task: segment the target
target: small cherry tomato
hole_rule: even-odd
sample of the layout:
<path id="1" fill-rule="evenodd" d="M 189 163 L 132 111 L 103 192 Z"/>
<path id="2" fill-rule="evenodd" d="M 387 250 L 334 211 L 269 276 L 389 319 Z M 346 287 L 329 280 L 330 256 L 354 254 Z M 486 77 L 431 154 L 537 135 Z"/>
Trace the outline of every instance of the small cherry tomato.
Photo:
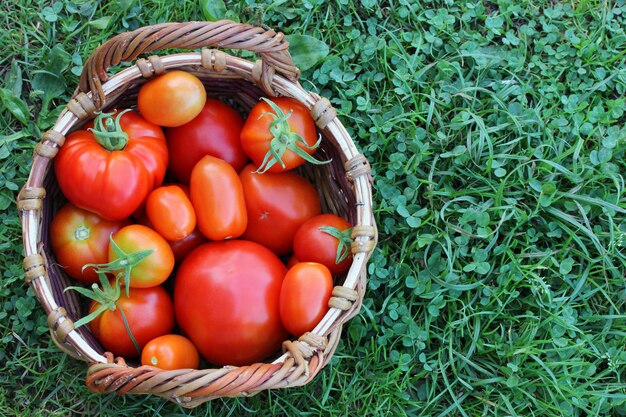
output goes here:
<path id="1" fill-rule="evenodd" d="M 192 171 L 190 183 L 191 201 L 196 212 L 198 228 L 208 239 L 216 241 L 237 238 L 245 231 L 247 224 L 247 218 L 246 205 L 241 182 L 237 173 L 231 165 L 220 159 L 206 154 L 196 165 Z"/>
<path id="2" fill-rule="evenodd" d="M 173 253 L 167 241 L 155 231 L 146 226 L 137 224 L 132 224 L 121 229 L 112 235 L 112 240 L 126 255 L 130 255 L 127 260 L 133 264 L 133 255 L 140 251 L 152 251 L 148 256 L 142 259 L 131 268 L 130 277 L 130 288 L 146 288 L 158 285 L 164 282 L 169 276 L 173 270 L 175 261 Z M 109 262 L 118 261 L 124 257 L 117 252 L 114 245 L 110 243 L 109 250 Z M 122 269 L 112 271 L 116 273 L 124 272 Z"/>
<path id="3" fill-rule="evenodd" d="M 144 84 L 139 91 L 137 101 L 138 109 L 145 119 L 160 126 L 171 127 L 180 126 L 191 121 L 201 112 L 206 100 L 206 91 L 202 83 L 196 76 L 183 71 L 175 70 L 157 76 Z"/>
<path id="4" fill-rule="evenodd" d="M 350 251 L 351 237 L 350 239 L 351 224 L 344 219 L 333 214 L 321 214 L 308 220 L 300 226 L 294 237 L 294 254 L 298 260 L 306 262 L 317 262 L 326 266 L 334 276 L 348 271 L 352 261 L 352 256 Z"/>
<path id="5" fill-rule="evenodd" d="M 322 264 L 310 262 L 300 262 L 291 268 L 287 273 L 282 284 L 279 302 L 279 307 L 281 320 L 286 329 L 294 336 L 299 337 L 306 332 L 314 329 L 329 309 L 328 302 L 332 293 L 333 282 L 331 272 Z"/>
<path id="6" fill-rule="evenodd" d="M 101 264 L 107 262 L 109 242 L 110 235 L 130 223 L 128 219 L 120 221 L 108 221 L 93 213 L 79 208 L 67 202 L 55 215 L 50 226 L 50 234 L 51 246 L 57 261 L 68 275 L 85 283 L 97 283 L 99 278 L 92 267 L 82 269 L 85 264 Z"/>
<path id="7" fill-rule="evenodd" d="M 147 365 L 156 367 L 167 370 L 184 369 L 196 369 L 199 365 L 199 352 L 190 340 L 183 336 L 175 334 L 167 334 L 153 339 L 145 345 L 142 351 L 141 358 L 142 365 Z"/>
<path id="8" fill-rule="evenodd" d="M 166 291 L 160 285 L 149 288 L 130 288 L 128 297 L 123 287 L 120 296 L 115 303 L 114 310 L 107 309 L 88 324 L 91 331 L 100 342 L 106 350 L 117 356 L 128 358 L 135 357 L 139 354 L 126 329 L 122 312 L 126 318 L 128 326 L 140 349 L 153 339 L 159 336 L 170 333 L 174 326 L 174 309 L 172 300 Z M 92 302 L 89 312 L 93 312 L 101 305 L 97 302 Z"/>
<path id="9" fill-rule="evenodd" d="M 187 237 L 194 229 L 196 225 L 196 215 L 192 203 L 182 188 L 176 185 L 166 185 L 158 188 L 152 191 L 149 195 L 146 202 L 146 213 L 152 225 L 157 232 L 167 240 L 178 240 Z"/>

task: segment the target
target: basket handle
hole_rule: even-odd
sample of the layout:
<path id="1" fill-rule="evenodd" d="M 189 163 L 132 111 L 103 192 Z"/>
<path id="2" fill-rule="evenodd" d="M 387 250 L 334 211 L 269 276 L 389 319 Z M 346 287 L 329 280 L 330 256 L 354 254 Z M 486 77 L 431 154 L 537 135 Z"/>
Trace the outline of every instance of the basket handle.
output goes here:
<path id="1" fill-rule="evenodd" d="M 142 54 L 169 48 L 194 49 L 211 46 L 222 48 L 247 50 L 259 54 L 263 62 L 262 71 L 268 71 L 268 66 L 292 81 L 296 82 L 301 72 L 294 64 L 288 49 L 288 44 L 283 34 L 266 27 L 257 27 L 247 24 L 224 20 L 212 22 L 199 21 L 195 22 L 163 23 L 144 27 L 117 35 L 95 49 L 85 63 L 75 96 L 79 93 L 91 91 L 94 103 L 98 109 L 104 102 L 102 83 L 108 80 L 107 70 L 123 61 L 132 61 Z"/>

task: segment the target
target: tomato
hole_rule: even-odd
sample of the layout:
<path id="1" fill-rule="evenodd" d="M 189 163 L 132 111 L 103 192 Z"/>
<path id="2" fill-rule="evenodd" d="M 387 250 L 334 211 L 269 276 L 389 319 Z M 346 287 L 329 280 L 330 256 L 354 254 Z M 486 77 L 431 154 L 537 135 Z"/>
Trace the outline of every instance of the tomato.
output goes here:
<path id="1" fill-rule="evenodd" d="M 241 132 L 241 142 L 244 150 L 261 172 L 269 171 L 275 173 L 287 171 L 301 165 L 306 162 L 321 163 L 309 155 L 314 153 L 319 144 L 315 124 L 307 107 L 298 101 L 287 97 L 279 97 L 260 101 L 251 110 Z M 270 151 L 271 147 L 281 159 L 277 161 Z"/>
<path id="2" fill-rule="evenodd" d="M 195 166 L 191 175 L 190 185 L 191 201 L 196 212 L 198 227 L 205 236 L 211 240 L 221 240 L 235 238 L 239 236 L 245 231 L 247 224 L 246 206 L 241 183 L 237 173 L 231 165 L 220 159 L 206 154 Z"/>
<path id="3" fill-rule="evenodd" d="M 161 236 L 168 240 L 176 240 L 185 238 L 193 231 L 196 225 L 196 215 L 192 203 L 183 189 L 176 185 L 168 185 L 153 190 L 149 195 L 146 202 L 146 214 L 154 228 Z"/>
<path id="4" fill-rule="evenodd" d="M 279 255 L 287 255 L 292 251 L 293 239 L 297 230 L 305 221 L 321 212 L 319 197 L 315 189 L 307 180 L 293 172 L 288 172 L 276 174 L 272 173 L 259 174 L 254 172 L 256 168 L 249 163 L 240 174 L 241 182 L 243 187 L 248 217 L 248 226 L 241 238 L 257 242 L 267 247 Z"/>
<path id="5" fill-rule="evenodd" d="M 168 370 L 183 369 L 196 369 L 199 365 L 199 354 L 196 348 L 190 340 L 183 336 L 174 334 L 167 334 L 153 339 L 145 345 L 142 351 L 141 358 L 142 365 L 154 366 L 159 368 Z"/>
<path id="6" fill-rule="evenodd" d="M 197 227 L 188 236 L 182 239 L 173 241 L 167 241 L 174 254 L 175 260 L 176 263 L 180 263 L 191 251 L 202 244 L 207 242 L 206 238 L 200 231 Z"/>
<path id="7" fill-rule="evenodd" d="M 329 309 L 328 302 L 332 294 L 333 281 L 330 271 L 322 264 L 311 262 L 300 262 L 287 272 L 282 284 L 279 302 L 280 315 L 283 324 L 289 333 L 298 337 L 311 330 L 320 322 Z"/>
<path id="8" fill-rule="evenodd" d="M 56 213 L 50 225 L 50 240 L 52 249 L 58 263 L 68 275 L 85 283 L 98 283 L 98 277 L 93 268 L 82 269 L 85 264 L 99 264 L 107 262 L 109 242 L 110 235 L 126 225 L 130 224 L 130 220 L 110 221 L 103 219 L 97 215 L 67 203 Z"/>
<path id="9" fill-rule="evenodd" d="M 60 188 L 69 201 L 75 205 L 110 220 L 122 220 L 128 217 L 139 208 L 151 190 L 162 182 L 167 165 L 167 146 L 161 129 L 142 119 L 135 113 L 129 111 L 118 115 L 114 121 L 107 113 L 97 117 L 93 131 L 81 130 L 69 134 L 55 159 L 55 172 Z"/>
<path id="10" fill-rule="evenodd" d="M 169 170 L 178 181 L 188 184 L 190 180 L 192 170 L 196 163 L 205 155 L 210 155 L 224 160 L 229 163 L 239 172 L 247 162 L 248 158 L 241 145 L 240 134 L 244 122 L 241 116 L 232 108 L 216 99 L 207 98 L 206 104 L 198 116 L 190 122 L 179 127 L 165 129 L 170 157 L 169 164 Z"/>
<path id="11" fill-rule="evenodd" d="M 266 248 L 253 242 L 237 240 L 210 242 L 197 248 L 186 257 L 175 276 L 174 301 L 176 320 L 185 334 L 191 339 L 205 359 L 216 365 L 245 365 L 262 360 L 279 350 L 287 334 L 280 321 L 278 306 L 281 284 L 287 270 L 278 257 Z"/>
<path id="12" fill-rule="evenodd" d="M 152 253 L 131 268 L 130 275 L 130 288 L 145 288 L 155 286 L 164 282 L 170 275 L 174 267 L 175 260 L 172 250 L 166 240 L 155 231 L 146 226 L 137 224 L 132 224 L 121 229 L 112 235 L 112 239 L 123 252 L 130 254 L 140 251 L 152 250 Z M 109 247 L 109 262 L 118 260 L 122 257 L 116 251 L 112 244 Z M 114 270 L 117 274 L 121 270 Z"/>
<path id="13" fill-rule="evenodd" d="M 199 114 L 206 102 L 206 91 L 201 81 L 195 76 L 184 71 L 174 70 L 155 77 L 141 86 L 137 99 L 137 105 L 140 113 L 149 121 L 160 126 L 173 127 L 180 126 L 189 122 Z"/>
<path id="14" fill-rule="evenodd" d="M 89 328 L 105 349 L 116 355 L 128 358 L 135 357 L 139 354 L 127 332 L 120 308 L 126 317 L 128 325 L 133 336 L 141 348 L 154 338 L 172 332 L 174 325 L 174 310 L 171 298 L 161 286 L 156 286 L 149 288 L 131 288 L 128 297 L 123 289 L 119 298 L 115 303 L 115 310 L 106 310 L 89 323 Z M 93 301 L 88 312 L 94 312 L 100 304 Z"/>
<path id="15" fill-rule="evenodd" d="M 345 273 L 350 267 L 352 260 L 352 256 L 350 250 L 350 234 L 351 224 L 344 219 L 332 214 L 321 214 L 310 219 L 303 224 L 296 233 L 294 239 L 294 254 L 300 261 L 321 263 L 327 267 L 333 275 Z M 335 232 L 327 228 L 336 228 Z"/>

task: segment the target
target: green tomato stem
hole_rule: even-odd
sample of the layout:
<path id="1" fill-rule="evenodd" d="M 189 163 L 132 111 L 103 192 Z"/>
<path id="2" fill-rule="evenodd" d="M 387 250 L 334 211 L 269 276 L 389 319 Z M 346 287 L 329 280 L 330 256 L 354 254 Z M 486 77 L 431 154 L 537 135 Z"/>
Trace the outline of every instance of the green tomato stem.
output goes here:
<path id="1" fill-rule="evenodd" d="M 131 110 L 128 109 L 121 112 L 113 119 L 113 113 L 107 113 L 101 112 L 94 120 L 94 128 L 90 130 L 93 134 L 97 142 L 104 148 L 109 151 L 123 150 L 128 142 L 128 134 L 123 131 L 120 124 L 120 120 L 123 114 Z"/>

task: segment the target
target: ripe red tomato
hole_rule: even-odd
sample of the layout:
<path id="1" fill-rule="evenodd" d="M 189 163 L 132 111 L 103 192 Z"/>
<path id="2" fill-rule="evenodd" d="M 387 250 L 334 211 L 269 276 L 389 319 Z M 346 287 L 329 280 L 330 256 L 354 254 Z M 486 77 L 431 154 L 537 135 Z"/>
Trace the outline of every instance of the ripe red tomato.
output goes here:
<path id="1" fill-rule="evenodd" d="M 298 101 L 287 97 L 277 97 L 271 99 L 271 104 L 264 100 L 259 101 L 251 110 L 241 132 L 241 142 L 244 150 L 261 172 L 267 171 L 274 173 L 287 171 L 301 165 L 307 161 L 315 163 L 315 159 L 309 156 L 314 153 L 318 145 L 317 133 L 314 121 L 307 107 Z M 264 158 L 271 156 L 270 148 L 274 149 L 282 161 L 278 161 L 272 156 L 267 162 Z"/>
<path id="2" fill-rule="evenodd" d="M 232 165 L 238 173 L 247 162 L 248 158 L 241 145 L 240 134 L 244 122 L 239 113 L 226 104 L 208 97 L 206 103 L 200 114 L 190 122 L 179 127 L 165 129 L 170 156 L 169 170 L 178 181 L 188 184 L 190 180 L 192 170 L 196 163 L 205 155 L 210 155 L 224 160 Z"/>
<path id="3" fill-rule="evenodd" d="M 167 240 L 178 240 L 187 237 L 194 229 L 196 225 L 196 215 L 192 204 L 187 194 L 180 186 L 174 185 L 169 185 L 160 187 L 152 191 L 149 195 L 146 202 L 146 214 L 154 228 L 157 232 Z"/>
<path id="4" fill-rule="evenodd" d="M 319 197 L 316 190 L 307 180 L 293 172 L 288 172 L 276 174 L 270 173 L 259 174 L 254 172 L 255 168 L 251 163 L 240 172 L 240 177 L 243 188 L 248 216 L 248 226 L 241 238 L 254 241 L 267 247 L 279 255 L 287 255 L 292 251 L 293 239 L 297 230 L 305 221 L 321 212 Z"/>
<path id="5" fill-rule="evenodd" d="M 153 252 L 136 265 L 132 267 L 130 275 L 130 288 L 146 288 L 159 285 L 167 279 L 173 270 L 175 262 L 173 252 L 166 240 L 155 231 L 146 226 L 137 224 L 133 224 L 125 227 L 113 234 L 112 238 L 119 248 L 127 254 L 135 253 L 139 251 L 152 250 Z M 115 250 L 111 244 L 109 247 L 109 262 L 119 259 L 120 255 Z M 123 271 L 115 270 L 116 274 Z"/>
<path id="6" fill-rule="evenodd" d="M 351 240 L 349 235 L 351 226 L 349 222 L 342 218 L 332 214 L 321 214 L 306 221 L 297 231 L 294 238 L 294 254 L 298 260 L 306 262 L 317 262 L 322 264 L 328 268 L 334 276 L 348 271 L 352 261 L 352 256 L 350 250 L 350 244 Z M 326 231 L 328 227 L 336 229 L 333 233 L 338 234 L 341 238 L 341 240 Z M 338 262 L 338 252 L 343 259 Z M 338 250 L 339 245 L 343 246 Z"/>
<path id="7" fill-rule="evenodd" d="M 329 309 L 328 302 L 332 294 L 333 281 L 330 271 L 322 264 L 311 262 L 300 262 L 288 271 L 282 284 L 279 303 L 281 320 L 286 329 L 294 336 L 299 337 L 306 332 L 314 329 Z"/>
<path id="8" fill-rule="evenodd" d="M 126 317 L 131 333 L 141 348 L 154 338 L 172 332 L 174 325 L 174 310 L 171 298 L 161 286 L 156 286 L 149 288 L 130 288 L 129 296 L 122 290 L 114 311 L 106 310 L 89 323 L 89 328 L 105 349 L 115 355 L 127 358 L 135 357 L 139 355 L 126 329 L 120 308 Z M 89 309 L 90 313 L 98 308 L 99 303 L 93 301 Z"/>
<path id="9" fill-rule="evenodd" d="M 68 275 L 85 283 L 98 283 L 98 277 L 93 268 L 86 268 L 83 272 L 82 267 L 87 264 L 99 264 L 107 262 L 109 242 L 110 235 L 130 223 L 128 219 L 120 221 L 110 221 L 103 219 L 97 215 L 67 203 L 55 215 L 50 226 L 50 234 L 51 246 L 57 261 Z"/>
<path id="10" fill-rule="evenodd" d="M 194 249 L 202 244 L 207 242 L 206 238 L 200 231 L 197 227 L 188 236 L 182 239 L 177 240 L 173 241 L 168 241 L 168 243 L 173 252 L 175 258 L 175 262 L 179 263 Z"/>
<path id="11" fill-rule="evenodd" d="M 142 365 L 147 365 L 156 367 L 167 370 L 184 369 L 196 369 L 199 365 L 199 355 L 198 351 L 191 341 L 183 336 L 175 334 L 167 334 L 153 339 L 145 345 L 142 351 L 141 358 Z"/>
<path id="12" fill-rule="evenodd" d="M 106 219 L 115 220 L 122 220 L 130 216 L 143 202 L 151 190 L 162 182 L 167 165 L 167 147 L 162 133 L 159 128 L 144 120 L 130 110 L 122 115 L 118 114 L 115 120 L 105 115 L 96 119 L 94 131 L 81 130 L 69 134 L 55 159 L 55 172 L 60 188 L 69 201 L 79 207 L 95 213 Z M 134 136 L 141 135 L 161 135 L 159 136 Z"/>
<path id="13" fill-rule="evenodd" d="M 285 339 L 286 333 L 280 321 L 278 305 L 281 284 L 287 270 L 278 257 L 262 246 L 253 242 L 238 240 L 206 243 L 189 254 L 180 266 L 175 279 L 174 300 L 176 319 L 182 330 L 194 343 L 206 360 L 217 365 L 243 365 L 261 361 L 280 349 L 281 344 Z"/>
<path id="14" fill-rule="evenodd" d="M 201 81 L 195 76 L 184 71 L 174 70 L 155 77 L 147 82 L 140 88 L 137 99 L 137 106 L 144 118 L 157 125 L 171 127 L 180 126 L 190 121 L 200 113 L 206 101 L 206 91 Z"/>
<path id="15" fill-rule="evenodd" d="M 221 240 L 239 237 L 246 230 L 247 220 L 246 206 L 240 179 L 237 173 L 231 165 L 220 159 L 207 154 L 197 163 L 192 172 L 190 186 L 191 200 L 197 216 L 197 223 L 200 230 L 209 240 Z"/>

